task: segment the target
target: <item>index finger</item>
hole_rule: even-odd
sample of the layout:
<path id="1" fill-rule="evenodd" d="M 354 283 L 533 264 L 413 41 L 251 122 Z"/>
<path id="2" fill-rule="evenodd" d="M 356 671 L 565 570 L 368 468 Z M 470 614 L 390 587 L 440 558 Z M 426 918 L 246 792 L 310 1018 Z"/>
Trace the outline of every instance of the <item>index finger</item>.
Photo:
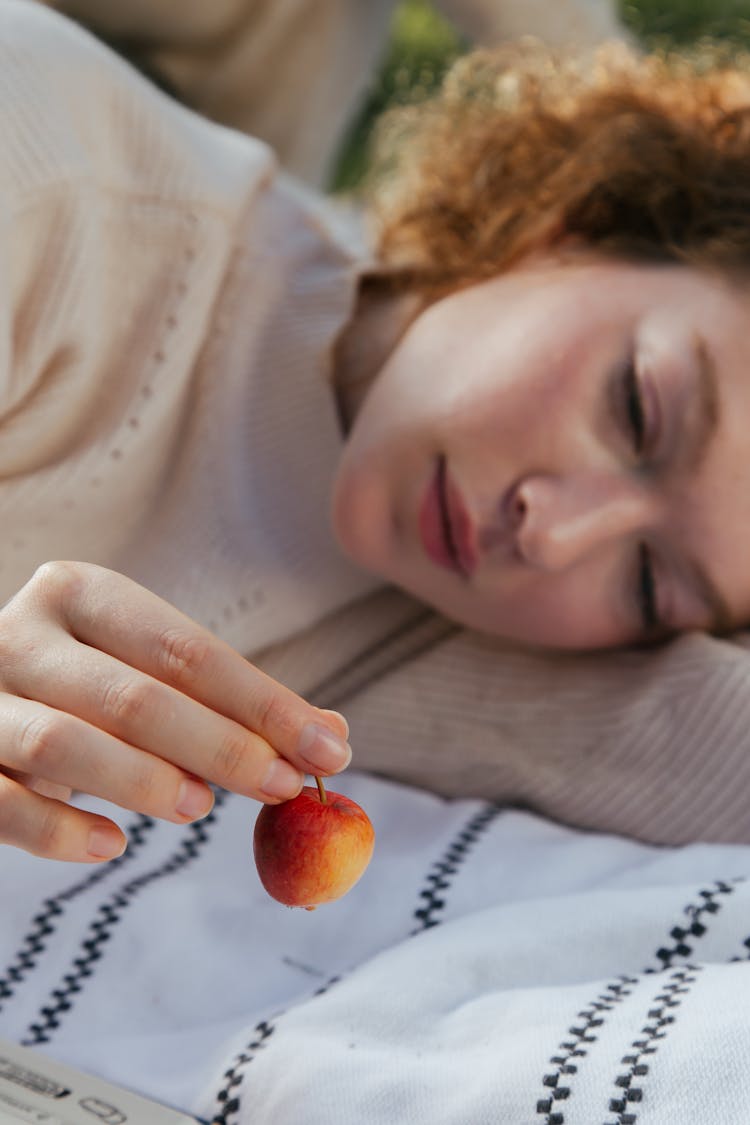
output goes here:
<path id="1" fill-rule="evenodd" d="M 238 652 L 160 597 L 123 575 L 91 564 L 59 563 L 48 565 L 52 572 L 46 581 L 54 584 L 55 602 L 64 623 L 74 637 L 169 685 L 263 738 L 277 753 L 308 773 L 334 773 L 346 767 L 351 757 L 346 721 L 336 713 L 318 709 L 244 659 Z"/>

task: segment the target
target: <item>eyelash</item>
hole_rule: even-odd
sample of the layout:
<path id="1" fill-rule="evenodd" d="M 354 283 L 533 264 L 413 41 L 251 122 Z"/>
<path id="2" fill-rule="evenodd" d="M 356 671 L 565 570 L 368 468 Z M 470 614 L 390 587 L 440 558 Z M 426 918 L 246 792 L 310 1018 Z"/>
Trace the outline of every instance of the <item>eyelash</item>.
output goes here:
<path id="1" fill-rule="evenodd" d="M 659 615 L 657 593 L 657 588 L 651 552 L 646 544 L 640 543 L 638 550 L 638 561 L 636 591 L 644 632 L 648 635 L 658 630 L 662 624 Z"/>
<path id="2" fill-rule="evenodd" d="M 636 598 L 640 611 L 644 632 L 648 635 L 652 634 L 660 628 L 661 624 L 658 607 L 657 587 L 651 550 L 642 542 L 638 548 L 638 561 L 636 587 Z M 643 453 L 647 436 L 646 414 L 640 385 L 634 363 L 630 361 L 623 375 L 624 400 L 628 431 L 635 453 L 639 455 Z"/>
<path id="3" fill-rule="evenodd" d="M 641 389 L 634 364 L 629 362 L 623 376 L 623 388 L 628 431 L 632 441 L 634 451 L 638 454 L 643 453 L 646 437 L 646 418 Z"/>

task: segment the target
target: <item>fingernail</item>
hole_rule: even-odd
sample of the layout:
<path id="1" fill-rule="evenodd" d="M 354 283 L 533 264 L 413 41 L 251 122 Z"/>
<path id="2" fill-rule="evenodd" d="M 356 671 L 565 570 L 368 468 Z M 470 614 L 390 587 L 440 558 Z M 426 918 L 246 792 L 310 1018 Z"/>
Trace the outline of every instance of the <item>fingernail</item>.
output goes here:
<path id="1" fill-rule="evenodd" d="M 302 730 L 298 746 L 298 753 L 313 770 L 321 770 L 325 772 L 336 772 L 348 765 L 352 753 L 349 744 L 335 735 L 327 728 L 315 723 L 309 723 Z"/>
<path id="2" fill-rule="evenodd" d="M 344 739 L 349 739 L 350 730 L 348 722 L 344 716 L 340 712 L 329 709 L 320 709 L 321 713 L 330 717 L 335 721 L 337 721 L 342 733 Z"/>
<path id="3" fill-rule="evenodd" d="M 277 757 L 271 763 L 261 786 L 262 792 L 267 796 L 284 800 L 292 798 L 300 792 L 303 780 L 299 772 L 290 763 L 283 759 Z"/>
<path id="4" fill-rule="evenodd" d="M 123 853 L 127 843 L 122 834 L 114 828 L 98 827 L 91 829 L 88 839 L 88 854 L 93 857 L 103 859 L 111 859 Z"/>
<path id="5" fill-rule="evenodd" d="M 201 782 L 187 777 L 181 784 L 178 793 L 175 808 L 178 814 L 190 819 L 196 819 L 208 814 L 213 805 L 213 795 L 210 789 Z"/>

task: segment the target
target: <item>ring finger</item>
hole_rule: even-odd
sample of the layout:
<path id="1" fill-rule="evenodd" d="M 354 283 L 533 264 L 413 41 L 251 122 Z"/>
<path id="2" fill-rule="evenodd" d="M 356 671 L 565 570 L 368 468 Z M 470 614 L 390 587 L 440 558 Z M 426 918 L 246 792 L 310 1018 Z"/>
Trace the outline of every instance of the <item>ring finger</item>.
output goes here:
<path id="1" fill-rule="evenodd" d="M 35 701 L 14 696 L 0 695 L 0 752 L 4 767 L 62 786 L 68 786 L 142 814 L 182 823 L 207 815 L 213 804 L 213 795 L 209 787 L 173 764 L 128 743 L 74 716 Z"/>

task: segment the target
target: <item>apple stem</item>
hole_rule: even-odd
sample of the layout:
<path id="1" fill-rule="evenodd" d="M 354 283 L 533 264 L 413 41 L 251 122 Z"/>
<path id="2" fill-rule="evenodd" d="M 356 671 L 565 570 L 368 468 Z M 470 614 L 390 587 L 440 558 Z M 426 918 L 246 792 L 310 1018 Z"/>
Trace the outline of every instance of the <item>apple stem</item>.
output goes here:
<path id="1" fill-rule="evenodd" d="M 323 804 L 327 804 L 327 798 L 325 789 L 321 778 L 316 776 L 315 780 L 316 780 L 321 802 Z"/>

